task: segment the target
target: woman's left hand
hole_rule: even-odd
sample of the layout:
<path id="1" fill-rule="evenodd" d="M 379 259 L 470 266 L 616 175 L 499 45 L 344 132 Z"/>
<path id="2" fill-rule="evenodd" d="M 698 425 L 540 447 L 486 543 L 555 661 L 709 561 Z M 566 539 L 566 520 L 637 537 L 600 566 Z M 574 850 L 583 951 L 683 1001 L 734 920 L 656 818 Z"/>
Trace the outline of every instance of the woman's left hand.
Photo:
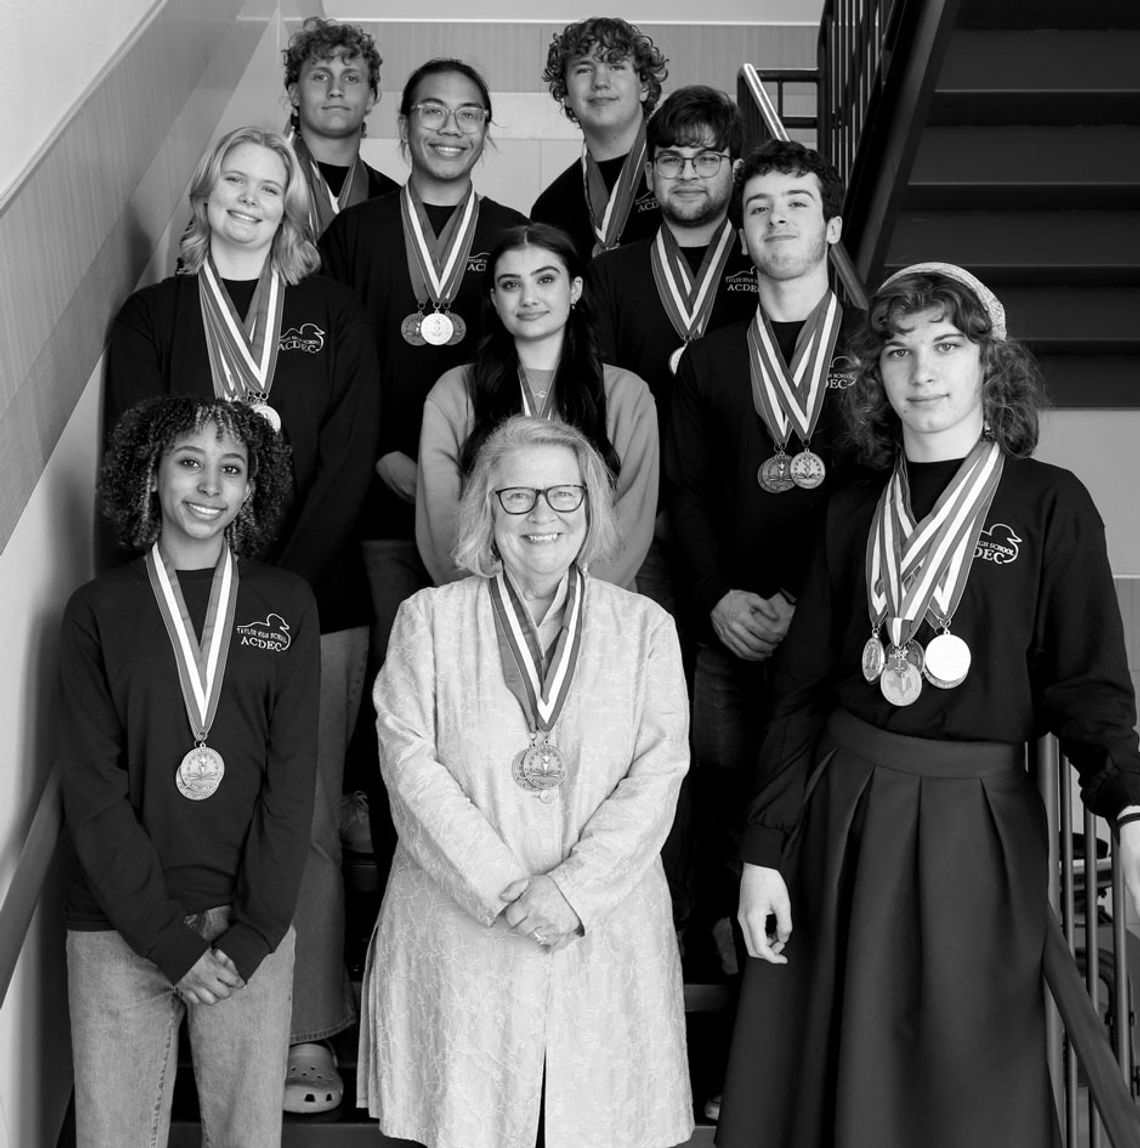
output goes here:
<path id="1" fill-rule="evenodd" d="M 564 947 L 577 937 L 581 928 L 581 920 L 552 879 L 544 874 L 526 880 L 515 881 L 502 892 L 501 897 L 509 902 L 502 915 L 514 933 L 527 937 L 546 951 L 555 952 Z"/>
<path id="2" fill-rule="evenodd" d="M 1120 857 L 1124 879 L 1138 916 L 1140 916 L 1140 821 L 1131 821 L 1119 828 L 1119 843 Z"/>

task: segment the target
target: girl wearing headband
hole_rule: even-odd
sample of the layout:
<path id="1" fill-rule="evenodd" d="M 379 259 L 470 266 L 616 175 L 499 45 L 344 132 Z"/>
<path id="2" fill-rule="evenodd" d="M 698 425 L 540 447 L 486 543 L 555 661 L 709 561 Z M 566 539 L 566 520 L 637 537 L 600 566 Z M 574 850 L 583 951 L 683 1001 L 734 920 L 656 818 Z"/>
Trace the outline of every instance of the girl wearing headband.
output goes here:
<path id="1" fill-rule="evenodd" d="M 797 614 L 773 672 L 775 703 L 762 747 L 744 844 L 740 920 L 749 954 L 718 1137 L 720 1148 L 820 1148 L 846 1145 L 1035 1148 L 1056 1142 L 1056 1117 L 1045 1058 L 1041 960 L 1047 918 L 1045 837 L 1041 801 L 1024 763 L 1024 744 L 1049 729 L 1079 773 L 1084 803 L 1118 825 L 1127 884 L 1134 899 L 1140 888 L 1140 768 L 1133 696 L 1101 520 L 1086 490 L 1071 473 L 1033 460 L 1041 385 L 1031 356 L 1006 336 L 1004 308 L 970 272 L 948 264 L 919 264 L 891 276 L 875 294 L 856 344 L 860 371 L 849 395 L 848 428 L 873 474 L 835 495 Z"/>

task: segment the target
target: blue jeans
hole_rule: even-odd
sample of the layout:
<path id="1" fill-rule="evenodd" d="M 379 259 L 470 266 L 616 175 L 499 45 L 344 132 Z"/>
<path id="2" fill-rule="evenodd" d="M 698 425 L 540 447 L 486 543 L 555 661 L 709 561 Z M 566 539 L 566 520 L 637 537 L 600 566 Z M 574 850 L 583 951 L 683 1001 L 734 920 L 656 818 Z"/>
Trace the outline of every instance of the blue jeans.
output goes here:
<path id="1" fill-rule="evenodd" d="M 280 1147 L 293 963 L 293 930 L 261 964 L 246 986 L 214 1005 L 185 1005 L 158 966 L 136 954 L 116 931 L 68 932 L 67 948 L 78 1148 L 160 1148 L 167 1144 L 178 1051 L 178 1030 L 186 1016 L 201 1113 L 204 1148 L 276 1148 Z M 225 931 L 230 909 L 222 906 L 186 920 L 209 941 Z"/>
<path id="2" fill-rule="evenodd" d="M 321 635 L 321 682 L 316 790 L 308 854 L 294 917 L 296 955 L 290 1043 L 321 1040 L 349 1027 L 355 1019 L 355 1004 L 344 960 L 345 903 L 341 865 L 340 814 L 346 749 L 357 720 L 366 672 L 367 628 L 361 627 Z"/>

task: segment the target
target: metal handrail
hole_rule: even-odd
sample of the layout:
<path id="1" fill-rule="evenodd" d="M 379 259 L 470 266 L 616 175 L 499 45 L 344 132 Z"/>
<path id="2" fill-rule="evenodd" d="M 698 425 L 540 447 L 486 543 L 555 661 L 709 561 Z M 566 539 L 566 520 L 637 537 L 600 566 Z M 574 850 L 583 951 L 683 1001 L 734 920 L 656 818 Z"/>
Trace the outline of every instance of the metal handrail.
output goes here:
<path id="1" fill-rule="evenodd" d="M 771 137 L 777 140 L 788 141 L 789 135 L 755 67 L 750 64 L 744 64 L 738 74 L 738 88 L 749 95 L 758 110 Z M 865 286 L 841 240 L 829 248 L 829 260 L 848 302 L 865 311 L 869 302 Z"/>

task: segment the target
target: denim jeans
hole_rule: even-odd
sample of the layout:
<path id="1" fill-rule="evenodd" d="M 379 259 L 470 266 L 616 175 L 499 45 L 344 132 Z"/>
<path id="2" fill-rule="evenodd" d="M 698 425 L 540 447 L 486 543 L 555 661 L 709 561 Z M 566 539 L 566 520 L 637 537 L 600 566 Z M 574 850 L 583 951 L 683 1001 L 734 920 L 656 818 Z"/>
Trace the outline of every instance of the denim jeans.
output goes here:
<path id="1" fill-rule="evenodd" d="M 186 1017 L 201 1113 L 204 1148 L 279 1148 L 282 1134 L 282 1113 L 293 966 L 293 930 L 261 964 L 246 986 L 214 1005 L 185 1005 L 158 966 L 136 954 L 116 931 L 68 932 L 67 948 L 78 1148 L 162 1148 L 167 1144 L 178 1053 L 178 1030 Z M 225 931 L 230 909 L 222 906 L 186 919 L 209 941 Z"/>
<path id="2" fill-rule="evenodd" d="M 368 629 L 361 627 L 321 635 L 321 682 L 316 790 L 308 854 L 294 918 L 297 941 L 290 1043 L 321 1040 L 350 1026 L 355 1019 L 355 1004 L 344 959 L 345 901 L 341 866 L 340 813 L 346 750 L 357 720 L 366 672 Z"/>

